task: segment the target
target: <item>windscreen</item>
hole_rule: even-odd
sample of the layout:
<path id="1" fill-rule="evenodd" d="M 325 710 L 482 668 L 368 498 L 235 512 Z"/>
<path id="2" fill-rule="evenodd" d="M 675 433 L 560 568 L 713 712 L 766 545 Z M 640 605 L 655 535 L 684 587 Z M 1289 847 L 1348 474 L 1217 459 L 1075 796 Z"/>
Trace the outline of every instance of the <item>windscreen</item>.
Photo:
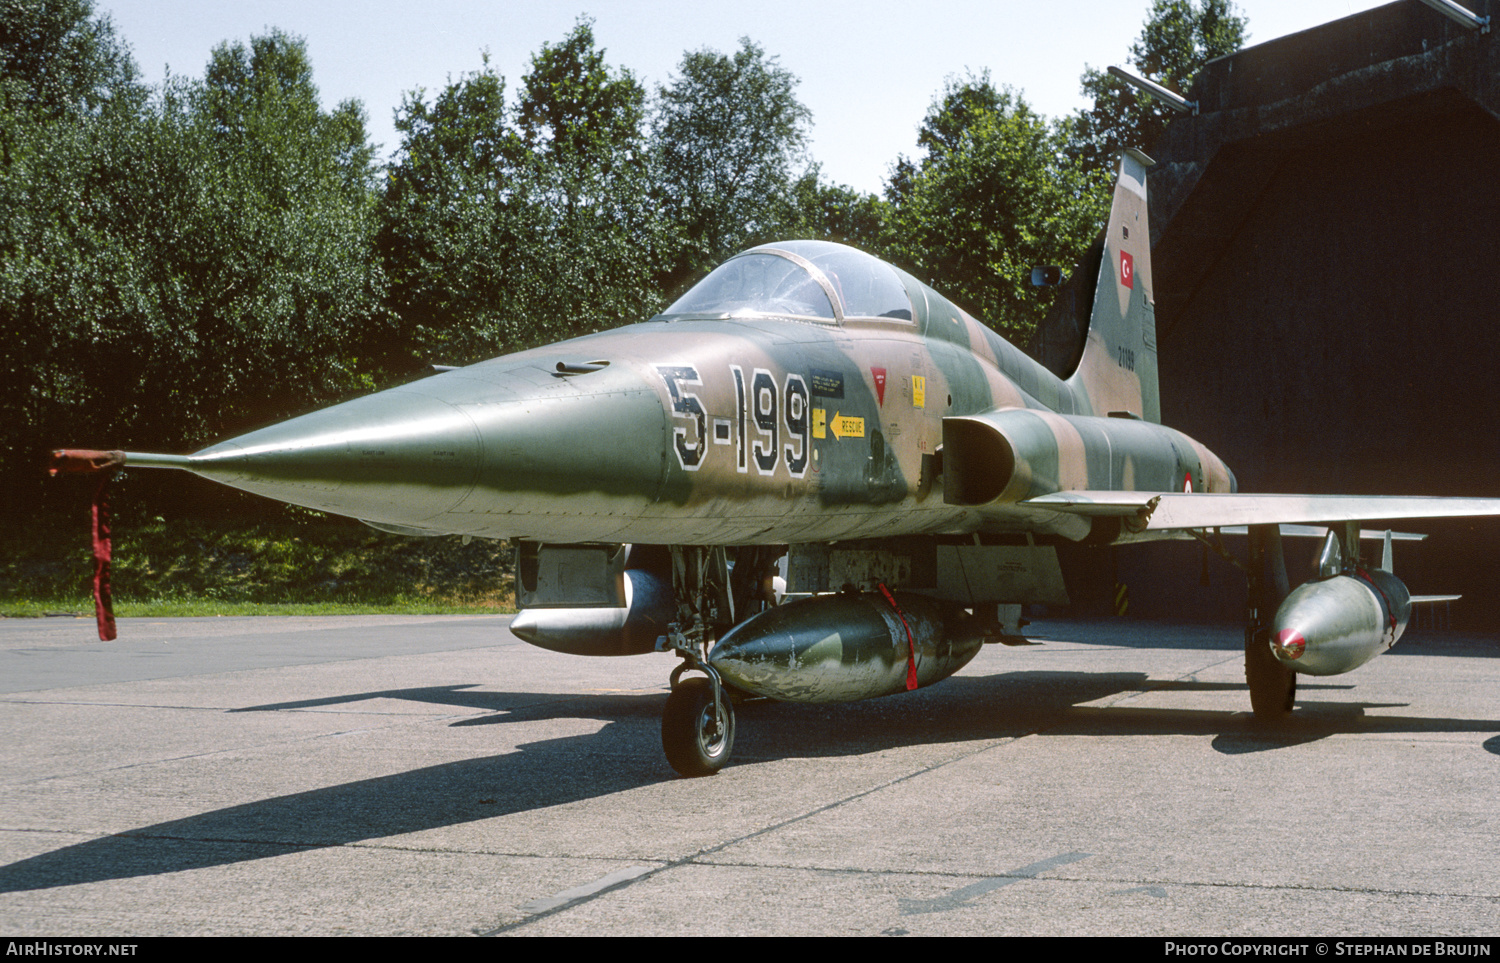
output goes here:
<path id="1" fill-rule="evenodd" d="M 823 288 L 805 268 L 791 259 L 778 255 L 751 251 L 733 258 L 721 265 L 663 312 L 667 316 L 724 317 L 771 315 L 814 318 L 831 322 L 837 317 Z"/>
<path id="2" fill-rule="evenodd" d="M 803 257 L 816 266 L 830 282 L 841 301 L 844 317 L 890 318 L 910 321 L 914 315 L 904 287 L 896 273 L 888 264 L 856 249 L 828 242 L 797 241 L 774 245 L 778 248 Z"/>

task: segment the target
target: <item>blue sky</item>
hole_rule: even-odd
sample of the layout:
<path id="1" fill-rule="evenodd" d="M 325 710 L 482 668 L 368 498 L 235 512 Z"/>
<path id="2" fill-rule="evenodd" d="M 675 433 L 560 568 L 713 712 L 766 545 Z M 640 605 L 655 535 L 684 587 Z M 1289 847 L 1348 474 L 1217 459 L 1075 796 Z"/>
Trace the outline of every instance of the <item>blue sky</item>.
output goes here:
<path id="1" fill-rule="evenodd" d="M 387 156 L 398 144 L 391 117 L 404 92 L 421 87 L 432 93 L 451 78 L 478 68 L 485 50 L 513 93 L 539 45 L 561 40 L 581 14 L 593 17 L 595 36 L 612 66 L 630 68 L 649 88 L 667 81 L 685 51 L 706 47 L 729 52 L 747 35 L 802 79 L 798 95 L 814 114 L 810 156 L 822 165 L 824 179 L 878 192 L 896 155 L 913 153 L 920 119 L 947 76 L 988 69 L 995 83 L 1016 87 L 1039 112 L 1057 117 L 1084 106 L 1077 82 L 1085 67 L 1122 63 L 1147 14 L 1148 0 L 1075 0 L 1070 3 L 954 0 L 834 2 L 782 0 L 671 2 L 664 0 L 529 0 L 359 0 L 96 0 L 131 46 L 148 82 L 159 82 L 168 66 L 174 74 L 200 76 L 213 46 L 277 27 L 306 38 L 316 79 L 326 106 L 351 97 L 363 102 L 372 138 Z M 1249 17 L 1250 43 L 1262 42 L 1379 5 L 1371 0 L 1241 0 L 1238 7 Z"/>

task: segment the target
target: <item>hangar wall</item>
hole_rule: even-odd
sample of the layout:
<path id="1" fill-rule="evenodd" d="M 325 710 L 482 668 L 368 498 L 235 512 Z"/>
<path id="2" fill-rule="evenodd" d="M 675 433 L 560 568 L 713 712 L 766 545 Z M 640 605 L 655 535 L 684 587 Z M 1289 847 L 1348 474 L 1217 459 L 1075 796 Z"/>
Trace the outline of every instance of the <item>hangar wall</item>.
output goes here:
<path id="1" fill-rule="evenodd" d="M 1163 420 L 1205 443 L 1233 467 L 1244 491 L 1500 496 L 1500 31 L 1466 31 L 1415 0 L 1404 0 L 1211 61 L 1189 95 L 1201 109 L 1172 123 L 1151 153 L 1159 164 L 1149 173 Z M 1243 579 L 1224 563 L 1212 561 L 1208 588 L 1200 586 L 1201 547 L 1173 544 L 1119 550 L 1107 563 L 1080 550 L 1072 561 L 1085 577 L 1079 601 L 1096 604 L 1117 578 L 1130 586 L 1131 615 L 1239 619 L 1243 610 Z M 1462 592 L 1452 617 L 1461 628 L 1500 627 L 1500 520 L 1403 525 L 1433 535 L 1425 544 L 1398 546 L 1395 570 L 1415 593 Z M 1055 366 L 1074 345 L 1075 320 L 1058 317 L 1041 344 Z M 1288 542 L 1294 585 L 1316 545 Z M 1500 0 L 1469 0 L 1476 13 L 1490 16 Z"/>

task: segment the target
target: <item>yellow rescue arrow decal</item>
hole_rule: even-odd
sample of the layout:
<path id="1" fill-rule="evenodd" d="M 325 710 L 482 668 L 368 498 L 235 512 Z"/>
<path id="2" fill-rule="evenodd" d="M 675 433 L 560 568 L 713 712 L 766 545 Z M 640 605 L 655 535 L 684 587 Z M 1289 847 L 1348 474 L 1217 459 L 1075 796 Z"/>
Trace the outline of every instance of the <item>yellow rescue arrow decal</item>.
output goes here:
<path id="1" fill-rule="evenodd" d="M 864 417 L 844 416 L 836 412 L 830 421 L 830 429 L 836 438 L 851 437 L 864 437 Z"/>

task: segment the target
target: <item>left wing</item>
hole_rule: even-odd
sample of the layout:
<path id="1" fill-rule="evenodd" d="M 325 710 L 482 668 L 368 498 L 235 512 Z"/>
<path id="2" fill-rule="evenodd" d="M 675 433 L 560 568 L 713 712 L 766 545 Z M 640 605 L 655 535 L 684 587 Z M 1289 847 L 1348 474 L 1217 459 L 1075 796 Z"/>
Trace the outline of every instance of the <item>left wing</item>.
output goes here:
<path id="1" fill-rule="evenodd" d="M 1059 492 L 1022 501 L 1019 505 L 1091 517 L 1120 517 L 1131 532 L 1140 533 L 1280 523 L 1316 525 L 1382 520 L 1500 516 L 1500 498 L 1272 494 L 1085 491 Z"/>

